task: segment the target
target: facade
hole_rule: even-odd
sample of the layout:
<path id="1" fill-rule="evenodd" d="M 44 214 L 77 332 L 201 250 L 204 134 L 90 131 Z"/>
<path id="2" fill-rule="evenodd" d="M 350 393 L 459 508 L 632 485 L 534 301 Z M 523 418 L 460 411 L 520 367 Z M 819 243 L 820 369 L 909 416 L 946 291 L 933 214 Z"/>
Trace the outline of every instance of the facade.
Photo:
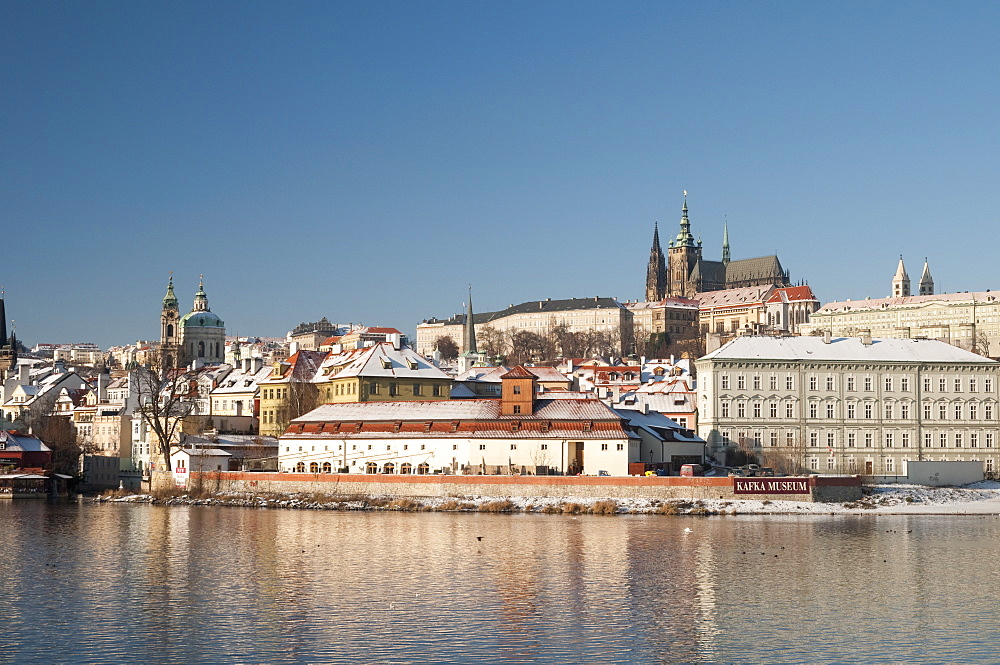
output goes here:
<path id="1" fill-rule="evenodd" d="M 483 329 L 487 327 L 500 332 L 524 330 L 543 335 L 558 325 L 565 325 L 568 330 L 575 333 L 593 331 L 610 333 L 626 352 L 630 348 L 632 336 L 631 315 L 616 299 L 596 297 L 590 298 L 577 298 L 562 300 L 549 299 L 513 305 L 501 311 L 472 314 L 478 351 L 483 351 Z M 466 353 L 472 350 L 467 339 L 466 314 L 457 314 L 448 319 L 429 319 L 418 324 L 416 350 L 420 355 L 432 355 L 436 347 L 435 341 L 442 336 L 451 336 L 460 347 L 460 353 Z"/>
<path id="2" fill-rule="evenodd" d="M 799 334 L 801 326 L 809 322 L 810 315 L 818 309 L 820 304 L 808 285 L 793 286 L 774 289 L 765 302 L 766 324 L 770 331 L 792 334 Z"/>
<path id="3" fill-rule="evenodd" d="M 802 334 L 812 334 L 829 331 L 834 336 L 868 335 L 885 338 L 927 338 L 945 342 L 991 357 L 1000 356 L 1000 292 L 983 291 L 975 292 L 906 296 L 827 303 L 811 314 L 809 323 L 801 326 Z"/>
<path id="4" fill-rule="evenodd" d="M 272 368 L 264 366 L 262 358 L 254 357 L 244 359 L 223 378 L 211 392 L 211 416 L 215 429 L 220 432 L 232 433 L 236 432 L 251 433 L 258 431 L 259 425 L 259 383 L 272 375 Z"/>
<path id="5" fill-rule="evenodd" d="M 632 325 L 636 338 L 645 338 L 652 334 L 667 333 L 671 341 L 699 338 L 699 304 L 697 300 L 671 297 L 657 301 L 635 302 L 627 302 L 623 304 L 632 316 Z"/>
<path id="6" fill-rule="evenodd" d="M 725 227 L 721 261 L 703 260 L 701 240 L 696 241 L 691 229 L 685 192 L 679 231 L 676 237 L 669 240 L 665 264 L 659 241 L 658 229 L 654 228 L 653 244 L 647 269 L 646 301 L 660 300 L 667 296 L 686 298 L 694 298 L 696 293 L 728 289 L 767 285 L 789 286 L 789 275 L 782 267 L 776 255 L 731 261 L 727 226 Z"/>
<path id="7" fill-rule="evenodd" d="M 320 402 L 328 403 L 421 400 L 449 400 L 452 381 L 450 377 L 432 363 L 409 348 L 402 346 L 397 335 L 394 342 L 382 342 L 366 347 L 331 352 L 322 362 L 313 380 L 317 388 Z"/>
<path id="8" fill-rule="evenodd" d="M 319 351 L 298 350 L 286 360 L 276 362 L 272 365 L 270 375 L 263 379 L 258 380 L 259 390 L 259 434 L 266 436 L 277 436 L 284 432 L 290 419 L 313 408 L 318 402 L 317 391 L 314 381 L 317 371 L 325 355 Z"/>
<path id="9" fill-rule="evenodd" d="M 1000 363 L 935 340 L 810 337 L 741 336 L 697 361 L 699 402 L 699 431 L 719 457 L 737 447 L 752 451 L 773 467 L 822 473 L 862 473 L 868 475 L 904 475 L 909 461 L 982 461 L 986 473 L 997 473 Z"/>

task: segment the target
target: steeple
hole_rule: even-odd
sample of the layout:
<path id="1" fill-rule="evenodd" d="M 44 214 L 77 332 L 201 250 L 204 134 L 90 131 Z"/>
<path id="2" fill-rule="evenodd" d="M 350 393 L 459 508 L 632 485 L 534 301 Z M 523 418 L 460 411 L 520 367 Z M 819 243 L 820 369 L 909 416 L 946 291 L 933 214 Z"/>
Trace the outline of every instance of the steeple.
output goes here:
<path id="1" fill-rule="evenodd" d="M 196 293 L 194 301 L 193 311 L 210 311 L 206 294 L 203 287 L 203 275 L 199 275 L 199 291 Z"/>
<path id="2" fill-rule="evenodd" d="M 724 265 L 728 265 L 730 261 L 730 246 L 728 232 L 728 221 L 724 220 L 724 229 L 722 249 L 722 262 Z"/>
<path id="3" fill-rule="evenodd" d="M 467 354 L 478 354 L 475 332 L 471 291 L 471 284 L 469 290 L 468 306 L 465 325 L 466 344 Z"/>
<path id="4" fill-rule="evenodd" d="M 4 301 L 5 293 L 2 287 L 0 287 L 0 349 L 3 349 L 9 342 L 8 337 Z"/>
<path id="5" fill-rule="evenodd" d="M 934 283 L 929 269 L 929 265 L 926 256 L 921 277 L 918 285 L 919 295 L 934 295 Z"/>
<path id="6" fill-rule="evenodd" d="M 658 235 L 658 224 L 654 222 L 654 234 L 647 271 L 646 288 L 646 301 L 657 302 L 665 297 L 667 289 L 666 263 Z"/>
<path id="7" fill-rule="evenodd" d="M 672 246 L 675 247 L 691 247 L 695 245 L 694 238 L 690 230 L 690 222 L 688 216 L 688 209 L 686 201 L 687 193 L 685 189 L 682 210 L 682 217 L 680 221 L 680 230 Z"/>
<path id="8" fill-rule="evenodd" d="M 172 280 L 172 271 L 168 281 L 168 286 L 166 294 L 163 300 L 163 309 L 166 310 L 170 309 L 173 310 L 178 310 L 178 302 L 174 292 Z"/>
<path id="9" fill-rule="evenodd" d="M 911 295 L 910 286 L 910 280 L 906 272 L 902 255 L 900 255 L 898 266 L 892 281 L 892 297 L 907 297 Z"/>

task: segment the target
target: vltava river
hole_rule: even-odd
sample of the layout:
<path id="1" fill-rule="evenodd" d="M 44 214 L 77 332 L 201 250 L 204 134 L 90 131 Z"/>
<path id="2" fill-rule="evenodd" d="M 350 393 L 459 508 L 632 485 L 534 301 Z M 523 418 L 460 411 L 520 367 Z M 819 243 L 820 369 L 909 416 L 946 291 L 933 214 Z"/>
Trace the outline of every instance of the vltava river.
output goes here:
<path id="1" fill-rule="evenodd" d="M 1000 521 L 996 516 L 771 517 L 578 516 L 333 512 L 135 505 L 55 504 L 29 500 L 0 503 L 3 548 L 0 661 L 14 663 L 462 663 L 997 662 L 1000 658 L 1000 621 L 997 617 Z"/>

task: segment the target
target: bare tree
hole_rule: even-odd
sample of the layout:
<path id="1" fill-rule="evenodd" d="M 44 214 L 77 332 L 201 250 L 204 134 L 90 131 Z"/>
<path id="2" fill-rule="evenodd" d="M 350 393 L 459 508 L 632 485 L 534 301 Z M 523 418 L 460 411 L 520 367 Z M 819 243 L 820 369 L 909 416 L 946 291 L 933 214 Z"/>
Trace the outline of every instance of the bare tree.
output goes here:
<path id="1" fill-rule="evenodd" d="M 440 352 L 441 356 L 444 360 L 455 360 L 459 354 L 459 347 L 452 336 L 448 335 L 440 336 L 435 340 L 435 348 Z"/>
<path id="2" fill-rule="evenodd" d="M 139 405 L 136 411 L 151 433 L 154 439 L 151 443 L 151 450 L 155 452 L 163 469 L 168 472 L 171 470 L 170 456 L 173 449 L 180 446 L 180 432 L 184 419 L 194 413 L 198 395 L 194 372 L 178 368 L 170 368 L 159 371 L 155 366 L 140 366 L 131 373 L 129 382 L 133 382 Z"/>
<path id="3" fill-rule="evenodd" d="M 281 431 L 286 431 L 292 420 L 316 408 L 319 404 L 319 392 L 317 386 L 310 381 L 295 377 L 293 370 L 293 375 L 288 384 L 288 398 L 276 411 L 275 420 Z"/>
<path id="4" fill-rule="evenodd" d="M 477 347 L 491 359 L 504 358 L 507 354 L 507 344 L 503 332 L 489 325 L 485 325 L 477 329 L 476 337 L 477 341 Z"/>

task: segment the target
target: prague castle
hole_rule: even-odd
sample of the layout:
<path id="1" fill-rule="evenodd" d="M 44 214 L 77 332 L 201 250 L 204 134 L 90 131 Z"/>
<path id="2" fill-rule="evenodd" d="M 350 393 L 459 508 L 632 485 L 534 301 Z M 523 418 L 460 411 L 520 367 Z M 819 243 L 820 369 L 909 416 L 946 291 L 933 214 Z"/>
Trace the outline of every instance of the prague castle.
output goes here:
<path id="1" fill-rule="evenodd" d="M 725 226 L 721 261 L 703 260 L 701 239 L 696 241 L 691 230 L 685 191 L 679 234 L 669 240 L 666 257 L 663 252 L 658 235 L 658 227 L 654 227 L 653 241 L 648 265 L 645 298 L 651 302 L 660 301 L 667 297 L 694 298 L 696 293 L 737 288 L 768 285 L 779 287 L 790 286 L 789 274 L 783 270 L 776 255 L 731 261 L 727 226 Z"/>

